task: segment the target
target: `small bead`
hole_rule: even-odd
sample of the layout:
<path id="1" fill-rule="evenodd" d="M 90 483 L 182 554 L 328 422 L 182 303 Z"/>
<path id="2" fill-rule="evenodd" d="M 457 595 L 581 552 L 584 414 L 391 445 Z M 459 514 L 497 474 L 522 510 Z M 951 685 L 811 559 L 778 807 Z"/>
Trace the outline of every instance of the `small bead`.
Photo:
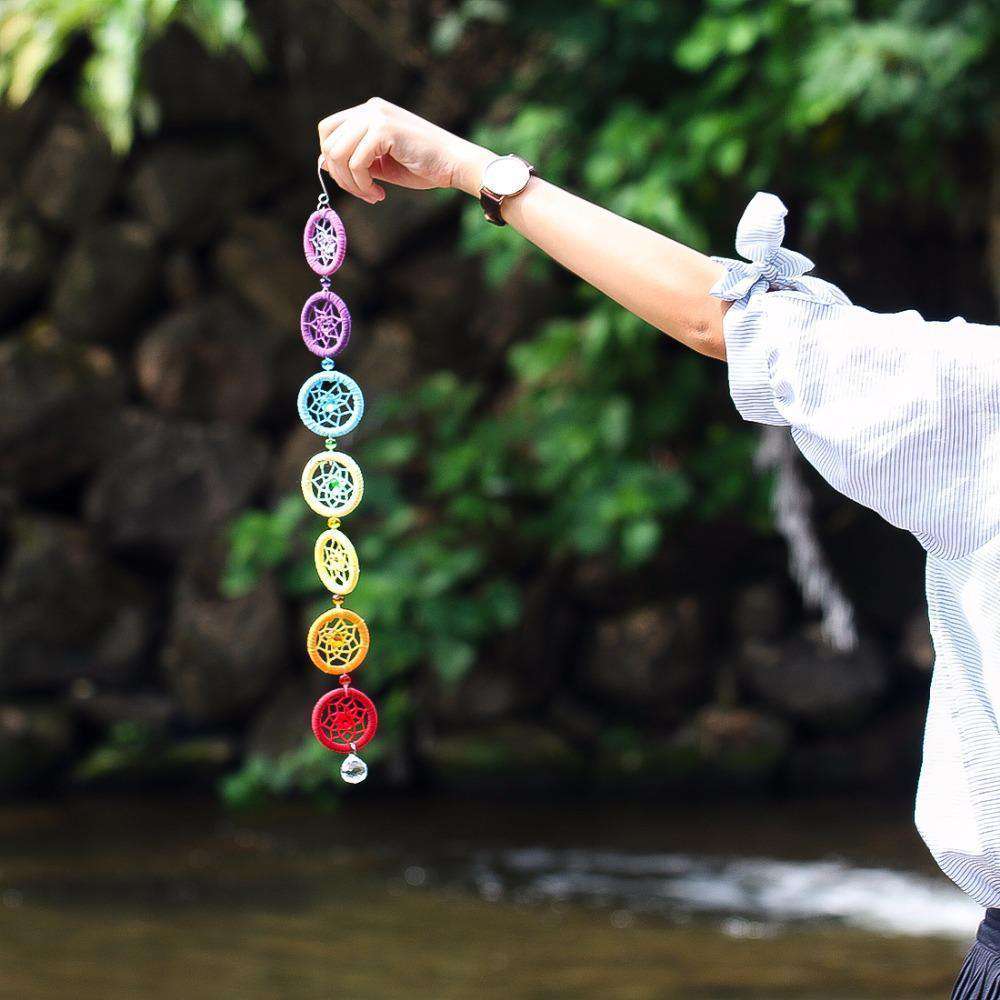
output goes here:
<path id="1" fill-rule="evenodd" d="M 336 529 L 340 527 L 341 522 L 339 518 L 335 516 L 331 516 L 328 520 L 328 527 L 331 529 Z"/>
<path id="2" fill-rule="evenodd" d="M 335 369 L 335 361 L 331 358 L 323 358 L 321 364 L 322 368 L 327 371 L 331 371 Z"/>

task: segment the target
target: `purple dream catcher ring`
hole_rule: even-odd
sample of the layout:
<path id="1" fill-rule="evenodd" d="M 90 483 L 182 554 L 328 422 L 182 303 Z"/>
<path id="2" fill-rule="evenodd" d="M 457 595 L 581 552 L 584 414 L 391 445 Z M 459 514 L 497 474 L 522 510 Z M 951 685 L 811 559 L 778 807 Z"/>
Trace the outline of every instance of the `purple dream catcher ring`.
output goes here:
<path id="1" fill-rule="evenodd" d="M 338 270 L 343 263 L 346 253 L 346 231 L 338 214 L 329 207 L 320 207 L 308 217 L 303 236 L 303 248 L 308 265 L 318 275 L 328 277 Z"/>
<path id="2" fill-rule="evenodd" d="M 323 358 L 332 358 L 341 352 L 349 342 L 351 330 L 351 317 L 346 305 L 340 297 L 327 288 L 314 294 L 306 301 L 301 314 L 301 333 L 306 346 L 314 355 Z"/>

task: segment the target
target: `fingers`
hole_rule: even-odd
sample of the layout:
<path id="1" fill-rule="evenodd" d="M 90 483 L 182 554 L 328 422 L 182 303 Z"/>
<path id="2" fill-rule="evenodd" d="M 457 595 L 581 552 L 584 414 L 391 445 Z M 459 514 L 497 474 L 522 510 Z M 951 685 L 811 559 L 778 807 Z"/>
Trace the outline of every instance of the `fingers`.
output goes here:
<path id="1" fill-rule="evenodd" d="M 348 161 L 348 167 L 355 182 L 366 198 L 374 203 L 385 198 L 385 190 L 372 179 L 371 169 L 374 162 L 386 151 L 387 141 L 384 133 L 375 127 L 369 127 L 356 146 Z"/>
<path id="2" fill-rule="evenodd" d="M 363 107 L 363 105 L 359 105 L 354 107 L 342 110 L 321 120 L 318 124 L 319 141 L 321 146 L 334 130 L 346 120 L 351 115 Z"/>
<path id="3" fill-rule="evenodd" d="M 324 119 L 318 125 L 321 150 L 321 162 L 330 175 L 342 189 L 372 204 L 384 199 L 386 190 L 372 179 L 372 166 L 382 156 L 389 152 L 391 145 L 383 102 L 373 99 L 364 104 L 339 112 Z"/>
<path id="4" fill-rule="evenodd" d="M 363 190 L 356 181 L 348 162 L 359 142 L 367 131 L 368 123 L 359 116 L 347 120 L 337 127 L 322 144 L 322 150 L 325 157 L 326 168 L 337 184 L 347 192 L 370 203 L 374 201 L 374 195 L 368 190 Z"/>

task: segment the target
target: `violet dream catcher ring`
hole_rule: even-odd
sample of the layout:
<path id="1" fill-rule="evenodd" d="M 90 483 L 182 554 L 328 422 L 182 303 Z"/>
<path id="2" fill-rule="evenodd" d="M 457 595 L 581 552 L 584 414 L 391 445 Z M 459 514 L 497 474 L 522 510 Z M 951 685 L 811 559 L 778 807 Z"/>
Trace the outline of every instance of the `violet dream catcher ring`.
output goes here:
<path id="1" fill-rule="evenodd" d="M 326 749 L 345 755 L 340 770 L 343 780 L 353 785 L 366 779 L 368 767 L 357 753 L 374 737 L 378 724 L 377 710 L 369 697 L 352 686 L 352 673 L 364 664 L 371 642 L 368 626 L 360 615 L 342 605 L 357 585 L 361 571 L 354 545 L 340 527 L 340 519 L 354 511 L 362 500 L 365 482 L 359 465 L 352 457 L 338 450 L 338 438 L 355 430 L 364 415 L 364 400 L 360 387 L 351 377 L 337 370 L 334 359 L 347 347 L 351 336 L 351 317 L 345 302 L 330 289 L 330 277 L 342 266 L 348 245 L 343 222 L 330 206 L 320 166 L 319 178 L 322 191 L 315 210 L 308 218 L 302 239 L 307 265 L 319 276 L 321 288 L 307 299 L 300 316 L 300 332 L 307 349 L 320 360 L 321 370 L 307 377 L 298 394 L 298 415 L 307 429 L 323 438 L 325 449 L 312 456 L 304 467 L 300 485 L 307 506 L 328 521 L 314 546 L 314 562 L 319 579 L 331 595 L 333 607 L 319 616 L 309 629 L 306 646 L 311 661 L 320 671 L 337 677 L 338 686 L 321 697 L 313 709 L 311 723 L 315 737 Z"/>

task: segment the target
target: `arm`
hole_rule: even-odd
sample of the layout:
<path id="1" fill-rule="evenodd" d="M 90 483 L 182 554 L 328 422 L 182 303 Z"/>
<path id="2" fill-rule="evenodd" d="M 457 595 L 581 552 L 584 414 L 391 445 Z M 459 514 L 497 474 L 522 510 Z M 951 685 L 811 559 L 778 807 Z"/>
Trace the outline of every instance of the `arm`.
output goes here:
<path id="1" fill-rule="evenodd" d="M 647 322 L 698 352 L 720 359 L 725 359 L 722 319 L 728 304 L 707 294 L 725 269 L 692 249 L 575 196 L 535 176 L 524 191 L 503 203 L 504 220 L 549 256 Z M 374 205 L 385 198 L 382 182 L 420 189 L 451 187 L 477 197 L 483 168 L 496 155 L 378 98 L 331 116 L 319 123 L 321 160 L 333 179 L 346 191 Z"/>

